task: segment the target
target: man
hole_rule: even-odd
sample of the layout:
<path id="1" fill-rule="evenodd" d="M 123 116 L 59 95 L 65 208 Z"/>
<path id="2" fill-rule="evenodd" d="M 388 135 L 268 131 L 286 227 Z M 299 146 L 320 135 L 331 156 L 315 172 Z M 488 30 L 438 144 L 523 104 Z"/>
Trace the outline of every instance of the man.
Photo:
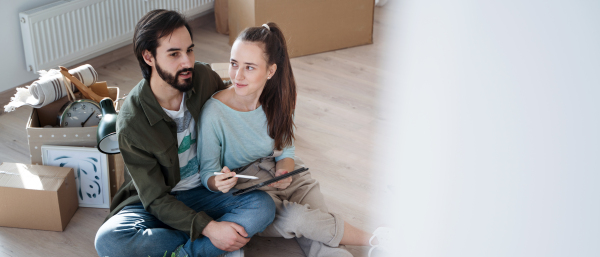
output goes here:
<path id="1" fill-rule="evenodd" d="M 117 126 L 119 144 L 126 168 L 125 181 L 113 199 L 108 217 L 97 233 L 95 243 L 96 250 L 100 256 L 164 256 L 166 251 L 170 257 L 172 251 L 179 256 L 216 256 L 222 254 L 229 256 L 244 256 L 240 248 L 246 244 L 251 236 L 264 230 L 274 219 L 275 207 L 271 198 L 261 191 L 234 197 L 230 194 L 213 193 L 202 186 L 198 172 L 198 161 L 196 155 L 197 133 L 196 128 L 203 104 L 217 91 L 225 88 L 221 78 L 206 64 L 195 61 L 191 30 L 181 15 L 174 11 L 154 10 L 145 15 L 136 26 L 134 37 L 134 50 L 140 64 L 144 79 L 131 90 L 120 111 Z"/>

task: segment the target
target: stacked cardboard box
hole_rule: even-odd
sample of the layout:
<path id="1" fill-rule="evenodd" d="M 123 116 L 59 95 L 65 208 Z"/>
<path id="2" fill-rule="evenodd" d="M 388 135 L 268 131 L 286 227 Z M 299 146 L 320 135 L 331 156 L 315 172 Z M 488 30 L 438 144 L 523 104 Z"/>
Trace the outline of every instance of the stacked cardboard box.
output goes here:
<path id="1" fill-rule="evenodd" d="M 78 208 L 78 201 L 76 193 L 76 186 L 73 169 L 69 168 L 37 165 L 10 163 L 0 163 L 0 226 L 34 229 L 57 231 L 63 231 Z"/>
<path id="2" fill-rule="evenodd" d="M 228 4 L 229 16 L 229 43 L 233 44 L 239 33 L 247 27 L 258 26 L 268 22 L 275 22 L 282 28 L 288 45 L 288 50 L 291 57 L 301 56 L 372 43 L 373 34 L 374 0 L 301 0 L 229 0 Z"/>
<path id="3" fill-rule="evenodd" d="M 42 156 L 41 145 L 48 145 L 71 146 L 78 146 L 95 147 L 97 143 L 96 134 L 97 127 L 71 127 L 67 128 L 57 127 L 45 127 L 48 126 L 57 126 L 57 116 L 60 109 L 69 99 L 65 97 L 61 99 L 41 108 L 33 108 L 29 120 L 26 126 L 30 151 L 31 164 L 42 165 Z M 119 153 L 118 155 L 108 155 L 111 197 L 116 193 L 123 180 L 124 167 L 122 158 Z M 119 89 L 116 87 L 108 87 L 109 93 L 111 99 L 116 100 L 119 95 Z"/>

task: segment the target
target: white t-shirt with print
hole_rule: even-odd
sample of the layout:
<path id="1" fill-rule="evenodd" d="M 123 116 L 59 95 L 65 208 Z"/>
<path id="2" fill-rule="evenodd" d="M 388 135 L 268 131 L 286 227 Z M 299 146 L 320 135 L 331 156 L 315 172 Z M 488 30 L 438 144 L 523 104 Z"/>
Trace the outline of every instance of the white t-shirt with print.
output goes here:
<path id="1" fill-rule="evenodd" d="M 185 104 L 185 92 L 180 105 L 179 111 L 174 111 L 163 108 L 167 115 L 173 119 L 177 125 L 178 156 L 180 168 L 180 180 L 176 186 L 171 191 L 182 191 L 194 188 L 201 184 L 200 176 L 198 170 L 198 162 L 196 153 L 197 145 L 197 133 L 194 119 L 188 110 Z"/>

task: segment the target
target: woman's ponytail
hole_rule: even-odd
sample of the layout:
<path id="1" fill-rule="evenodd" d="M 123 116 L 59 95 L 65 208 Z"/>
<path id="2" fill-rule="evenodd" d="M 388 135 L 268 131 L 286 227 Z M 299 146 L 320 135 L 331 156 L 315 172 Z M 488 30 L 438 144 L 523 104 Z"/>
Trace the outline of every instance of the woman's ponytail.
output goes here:
<path id="1" fill-rule="evenodd" d="M 266 84 L 259 99 L 267 118 L 269 136 L 274 139 L 274 146 L 276 150 L 281 150 L 285 147 L 293 145 L 294 135 L 294 125 L 293 116 L 296 100 L 296 85 L 291 66 L 285 38 L 280 28 L 274 22 L 270 22 L 260 27 L 254 27 L 248 28 L 241 32 L 237 39 L 247 42 L 258 42 L 263 43 L 263 49 L 267 57 L 267 65 L 277 64 L 277 68 L 275 73 L 271 78 L 267 80 Z"/>

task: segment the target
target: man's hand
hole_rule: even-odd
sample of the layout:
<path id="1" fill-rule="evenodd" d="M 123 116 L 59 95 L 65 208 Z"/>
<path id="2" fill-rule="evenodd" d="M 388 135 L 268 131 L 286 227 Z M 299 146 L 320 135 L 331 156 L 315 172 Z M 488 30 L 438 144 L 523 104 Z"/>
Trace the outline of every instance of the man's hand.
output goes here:
<path id="1" fill-rule="evenodd" d="M 292 177 L 289 177 L 282 180 L 269 184 L 269 186 L 281 189 L 285 189 L 290 186 L 290 185 L 292 181 Z M 289 172 L 288 171 L 284 169 L 280 169 L 276 171 L 275 176 L 277 177 L 285 174 Z"/>
<path id="2" fill-rule="evenodd" d="M 246 238 L 248 235 L 243 227 L 235 223 L 231 222 L 223 221 L 219 222 L 215 221 L 212 221 L 203 229 L 202 234 L 208 237 L 213 245 L 218 248 L 222 250 L 230 252 L 235 251 L 239 249 L 249 242 L 250 238 Z"/>
<path id="3" fill-rule="evenodd" d="M 214 187 L 218 190 L 224 193 L 226 193 L 237 184 L 238 178 L 234 176 L 237 174 L 235 172 L 231 172 L 229 168 L 225 166 L 222 170 L 221 172 L 225 174 L 215 176 L 210 178 L 209 180 L 210 182 L 210 179 L 214 179 Z"/>

